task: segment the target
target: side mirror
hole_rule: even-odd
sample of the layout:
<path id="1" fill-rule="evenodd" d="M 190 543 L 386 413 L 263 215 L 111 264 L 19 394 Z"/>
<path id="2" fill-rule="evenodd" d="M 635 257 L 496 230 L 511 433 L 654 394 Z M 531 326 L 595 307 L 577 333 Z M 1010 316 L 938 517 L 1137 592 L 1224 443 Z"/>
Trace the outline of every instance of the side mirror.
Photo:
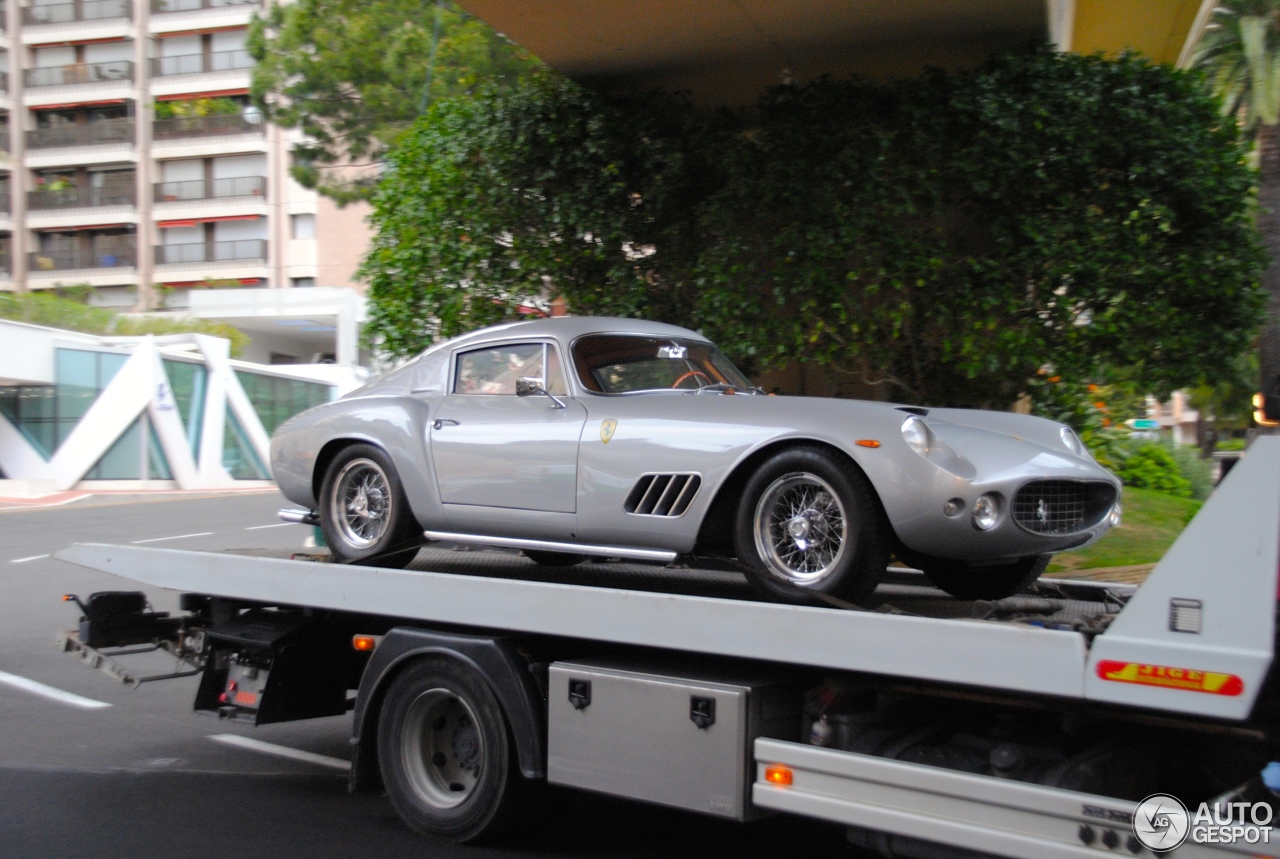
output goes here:
<path id="1" fill-rule="evenodd" d="M 541 380 L 534 377 L 521 377 L 516 380 L 516 397 L 523 397 L 538 395 L 546 396 L 553 401 L 553 408 L 562 409 L 566 407 L 564 402 L 550 393 L 544 388 Z"/>

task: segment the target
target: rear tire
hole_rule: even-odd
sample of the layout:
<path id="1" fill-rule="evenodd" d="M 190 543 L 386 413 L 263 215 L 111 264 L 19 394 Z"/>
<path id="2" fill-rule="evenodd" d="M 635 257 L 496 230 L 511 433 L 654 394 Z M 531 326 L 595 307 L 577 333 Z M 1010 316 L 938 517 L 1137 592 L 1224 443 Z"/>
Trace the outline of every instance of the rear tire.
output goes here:
<path id="1" fill-rule="evenodd" d="M 586 556 L 579 554 L 534 550 L 524 550 L 524 555 L 540 566 L 562 568 L 574 566 L 586 560 Z"/>
<path id="2" fill-rule="evenodd" d="M 775 601 L 813 603 L 817 593 L 859 602 L 870 596 L 884 575 L 890 552 L 889 530 L 876 495 L 861 470 L 818 449 L 794 447 L 770 458 L 747 482 L 737 512 L 735 535 L 736 556 L 750 567 L 749 581 L 760 593 Z"/>
<path id="3" fill-rule="evenodd" d="M 401 483 L 390 459 L 385 452 L 369 444 L 354 444 L 341 450 L 327 468 L 320 495 L 320 521 L 326 542 L 336 559 L 347 563 L 403 569 L 413 560 L 422 542 L 421 530 L 410 508 Z"/>
<path id="4" fill-rule="evenodd" d="M 461 843 L 496 837 L 514 821 L 526 790 L 501 706 L 485 681 L 462 664 L 447 658 L 424 658 L 406 668 L 390 685 L 380 714 L 377 742 L 380 768 L 391 803 L 406 824 L 419 833 L 436 835 Z"/>
<path id="5" fill-rule="evenodd" d="M 985 566 L 975 566 L 960 562 L 954 562 L 931 559 L 921 565 L 926 576 L 934 585 L 951 595 L 961 599 L 977 599 L 996 600 L 1011 596 L 1027 589 L 1038 580 L 1047 568 L 1052 554 L 1043 554 L 1019 559 L 1009 563 Z"/>

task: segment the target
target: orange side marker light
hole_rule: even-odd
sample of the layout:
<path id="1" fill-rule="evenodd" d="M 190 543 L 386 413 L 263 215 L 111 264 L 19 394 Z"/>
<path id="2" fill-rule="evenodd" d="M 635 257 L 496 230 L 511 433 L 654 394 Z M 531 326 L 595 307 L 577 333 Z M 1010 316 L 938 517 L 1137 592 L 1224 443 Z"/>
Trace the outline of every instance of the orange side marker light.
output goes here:
<path id="1" fill-rule="evenodd" d="M 878 448 L 882 445 L 879 441 L 871 439 L 861 439 L 855 441 L 855 445 L 866 448 Z"/>
<path id="2" fill-rule="evenodd" d="M 783 786 L 791 786 L 794 775 L 789 767 L 782 765 L 768 765 L 765 769 L 765 779 L 768 783 Z"/>
<path id="3" fill-rule="evenodd" d="M 352 645 L 355 650 L 361 652 L 371 652 L 375 650 L 381 639 L 381 636 L 358 634 L 353 636 Z"/>

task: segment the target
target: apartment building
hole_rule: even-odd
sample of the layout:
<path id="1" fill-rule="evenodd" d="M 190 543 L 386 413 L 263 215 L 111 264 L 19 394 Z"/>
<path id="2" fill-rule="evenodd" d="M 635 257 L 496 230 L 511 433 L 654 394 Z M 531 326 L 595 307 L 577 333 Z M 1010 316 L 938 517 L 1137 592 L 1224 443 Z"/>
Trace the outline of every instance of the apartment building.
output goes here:
<path id="1" fill-rule="evenodd" d="M 369 234 L 359 207 L 339 208 L 289 179 L 290 148 L 296 134 L 267 123 L 248 98 L 252 60 L 244 48 L 248 25 L 261 0 L 0 0 L 0 150 L 0 290 L 39 290 L 59 284 L 92 284 L 97 304 L 146 309 L 189 306 L 190 291 L 210 287 L 349 286 Z"/>

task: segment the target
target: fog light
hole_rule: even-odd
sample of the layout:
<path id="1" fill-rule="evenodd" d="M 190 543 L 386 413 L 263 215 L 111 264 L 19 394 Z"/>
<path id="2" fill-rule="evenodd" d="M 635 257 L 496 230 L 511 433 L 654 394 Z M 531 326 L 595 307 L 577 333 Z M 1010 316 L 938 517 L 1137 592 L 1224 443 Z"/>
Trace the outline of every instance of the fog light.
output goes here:
<path id="1" fill-rule="evenodd" d="M 989 530 L 997 524 L 1000 507 L 998 497 L 993 494 L 984 494 L 977 499 L 973 508 L 973 523 L 980 530 Z"/>
<path id="2" fill-rule="evenodd" d="M 953 517 L 957 515 L 963 510 L 964 504 L 963 500 L 958 498 L 954 498 L 947 501 L 944 505 L 944 514 L 949 517 Z"/>
<path id="3" fill-rule="evenodd" d="M 1109 521 L 1110 527 L 1117 527 L 1121 524 L 1122 518 L 1122 510 L 1121 505 L 1118 500 L 1114 505 L 1109 515 Z"/>

